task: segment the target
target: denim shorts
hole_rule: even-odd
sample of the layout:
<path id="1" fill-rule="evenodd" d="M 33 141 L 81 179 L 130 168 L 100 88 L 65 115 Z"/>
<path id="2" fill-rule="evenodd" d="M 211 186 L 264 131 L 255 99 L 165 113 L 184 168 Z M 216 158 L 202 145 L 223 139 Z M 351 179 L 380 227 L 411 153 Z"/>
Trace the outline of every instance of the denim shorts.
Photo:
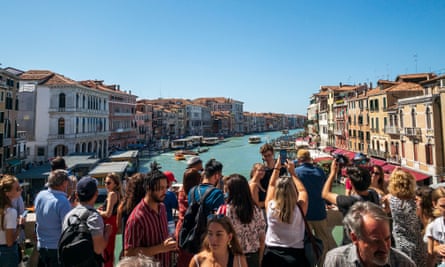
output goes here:
<path id="1" fill-rule="evenodd" d="M 17 266 L 18 264 L 18 248 L 17 243 L 14 243 L 13 245 L 9 247 L 5 245 L 0 245 L 0 267 L 4 267 Z"/>

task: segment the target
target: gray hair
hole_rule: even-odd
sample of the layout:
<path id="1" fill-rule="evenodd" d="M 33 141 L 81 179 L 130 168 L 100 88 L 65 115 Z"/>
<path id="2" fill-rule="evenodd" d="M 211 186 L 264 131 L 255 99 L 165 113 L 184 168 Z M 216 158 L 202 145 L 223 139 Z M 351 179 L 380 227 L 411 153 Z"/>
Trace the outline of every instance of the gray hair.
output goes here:
<path id="1" fill-rule="evenodd" d="M 343 220 L 343 223 L 348 233 L 354 232 L 359 238 L 362 238 L 363 228 L 363 218 L 366 214 L 375 220 L 387 222 L 390 223 L 390 219 L 381 207 L 369 201 L 358 201 L 351 207 L 346 215 Z"/>
<path id="2" fill-rule="evenodd" d="M 67 171 L 60 169 L 56 169 L 58 170 L 51 171 L 48 178 L 48 187 L 53 188 L 53 187 L 57 187 L 61 185 L 66 181 L 69 180 L 68 174 Z"/>
<path id="3" fill-rule="evenodd" d="M 116 267 L 159 267 L 161 266 L 159 262 L 155 261 L 152 257 L 144 256 L 146 255 L 138 254 L 140 255 L 136 256 L 125 257 L 120 260 Z"/>

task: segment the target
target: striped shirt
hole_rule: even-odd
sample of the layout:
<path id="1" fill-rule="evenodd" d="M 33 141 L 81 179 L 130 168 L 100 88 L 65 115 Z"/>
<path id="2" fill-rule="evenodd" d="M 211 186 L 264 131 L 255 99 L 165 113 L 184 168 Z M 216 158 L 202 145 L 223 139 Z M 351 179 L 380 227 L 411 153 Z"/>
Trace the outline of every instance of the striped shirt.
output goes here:
<path id="1" fill-rule="evenodd" d="M 159 207 L 158 211 L 151 209 L 149 205 L 142 199 L 140 203 L 135 207 L 128 219 L 125 229 L 125 233 L 124 248 L 127 249 L 142 247 L 149 247 L 161 244 L 164 240 L 168 238 L 167 218 L 166 213 L 166 209 L 163 203 L 159 203 Z M 170 263 L 170 253 L 161 253 L 154 256 L 157 260 L 161 262 L 161 266 L 168 267 Z"/>

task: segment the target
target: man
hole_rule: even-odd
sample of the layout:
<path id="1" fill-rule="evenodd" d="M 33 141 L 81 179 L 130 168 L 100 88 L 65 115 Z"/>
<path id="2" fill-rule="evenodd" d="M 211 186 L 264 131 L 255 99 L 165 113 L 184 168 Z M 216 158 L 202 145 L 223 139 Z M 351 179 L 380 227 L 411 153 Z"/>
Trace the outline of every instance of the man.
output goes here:
<path id="1" fill-rule="evenodd" d="M 202 160 L 197 156 L 192 156 L 187 162 L 187 169 L 193 169 L 199 172 L 201 172 L 203 169 Z"/>
<path id="2" fill-rule="evenodd" d="M 379 204 L 379 198 L 377 192 L 369 188 L 371 181 L 370 172 L 366 169 L 354 166 L 355 167 L 347 167 L 346 171 L 351 183 L 353 191 L 357 194 L 348 196 L 344 195 L 339 195 L 333 192 L 331 192 L 332 184 L 337 174 L 339 167 L 335 158 L 332 162 L 329 176 L 326 182 L 323 187 L 322 194 L 323 199 L 337 205 L 338 208 L 342 213 L 344 217 L 348 211 L 353 204 L 358 201 L 370 201 L 374 203 Z M 342 243 L 343 245 L 351 243 L 351 241 L 345 227 L 344 228 L 343 239 Z"/>
<path id="3" fill-rule="evenodd" d="M 333 249 L 327 253 L 324 263 L 324 267 L 336 267 L 340 266 L 344 267 L 371 266 L 406 267 L 413 267 L 417 265 L 404 253 L 396 249 L 391 247 L 391 241 L 390 220 L 382 209 L 375 204 L 368 201 L 360 201 L 353 205 L 343 220 L 345 227 L 349 229 L 349 234 L 353 244 L 346 245 Z"/>
<path id="4" fill-rule="evenodd" d="M 260 147 L 260 154 L 262 155 L 262 159 L 265 166 L 265 173 L 264 178 L 260 180 L 260 183 L 263 189 L 264 188 L 267 193 L 267 189 L 269 185 L 270 178 L 272 174 L 275 164 L 274 148 L 273 148 L 272 144 L 266 143 Z M 280 177 L 286 173 L 286 169 L 281 167 L 279 175 Z M 265 201 L 263 200 L 259 199 L 261 200 L 259 201 Z"/>
<path id="5" fill-rule="evenodd" d="M 71 210 L 71 206 L 68 200 L 66 192 L 69 181 L 69 178 L 67 172 L 59 169 L 51 172 L 48 178 L 48 189 L 38 193 L 34 203 L 35 207 L 36 219 L 37 248 L 39 252 L 39 266 L 61 266 L 58 261 L 58 242 L 61 235 L 63 221 L 67 213 Z"/>
<path id="6" fill-rule="evenodd" d="M 59 156 L 50 161 L 52 162 L 50 164 L 51 167 L 51 171 L 58 170 L 56 169 L 61 169 L 66 170 L 67 168 L 66 162 L 65 161 L 63 157 L 62 157 Z"/>
<path id="7" fill-rule="evenodd" d="M 174 235 L 176 227 L 173 215 L 173 209 L 179 210 L 178 209 L 178 200 L 176 196 L 176 193 L 172 190 L 171 186 L 173 182 L 177 182 L 177 181 L 174 176 L 174 174 L 170 171 L 164 171 L 164 174 L 167 178 L 168 185 L 168 189 L 166 193 L 166 195 L 163 202 L 166 208 L 167 213 L 167 217 L 169 234 L 170 236 Z"/>
<path id="8" fill-rule="evenodd" d="M 109 236 L 112 230 L 111 225 L 104 225 L 103 219 L 95 209 L 94 205 L 98 196 L 97 180 L 89 176 L 86 176 L 81 178 L 76 187 L 76 193 L 79 204 L 66 215 L 63 224 L 63 231 L 68 227 L 68 223 L 73 215 L 82 216 L 87 210 L 91 211 L 86 221 L 92 237 L 94 250 L 96 257 L 96 261 L 87 265 L 90 266 L 102 266 L 102 260 L 101 255 L 106 247 L 107 245 Z"/>
<path id="9" fill-rule="evenodd" d="M 171 237 L 169 237 L 167 223 L 166 209 L 163 203 L 167 191 L 168 185 L 167 177 L 155 166 L 145 179 L 144 183 L 146 191 L 146 195 L 132 211 L 126 225 L 125 229 L 124 252 L 125 256 L 136 256 L 140 254 L 147 256 L 154 256 L 157 260 L 161 262 L 161 266 L 170 266 L 170 251 L 176 250 L 176 241 Z"/>
<path id="10" fill-rule="evenodd" d="M 323 170 L 319 167 L 315 166 L 312 162 L 311 156 L 309 151 L 305 149 L 300 149 L 297 153 L 297 159 L 300 164 L 295 170 L 298 177 L 304 185 L 309 196 L 308 203 L 308 208 L 306 218 L 309 225 L 312 229 L 316 236 L 320 238 L 323 242 L 324 248 L 321 262 L 323 262 L 323 256 L 331 249 L 337 246 L 331 232 L 327 231 L 328 227 L 326 217 L 327 219 L 326 205 L 325 201 L 322 197 L 322 190 L 326 180 L 326 176 Z"/>

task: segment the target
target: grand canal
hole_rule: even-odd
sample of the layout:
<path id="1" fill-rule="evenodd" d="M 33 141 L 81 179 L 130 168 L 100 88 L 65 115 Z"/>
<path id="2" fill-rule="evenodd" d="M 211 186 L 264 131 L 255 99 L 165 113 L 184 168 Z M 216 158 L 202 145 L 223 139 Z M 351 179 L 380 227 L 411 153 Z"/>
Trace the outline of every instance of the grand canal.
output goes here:
<path id="1" fill-rule="evenodd" d="M 269 132 L 254 134 L 261 137 L 263 143 L 255 144 L 248 144 L 248 136 L 226 138 L 225 142 L 209 147 L 210 148 L 208 152 L 202 153 L 198 156 L 205 162 L 212 158 L 215 158 L 223 164 L 223 174 L 228 175 L 234 173 L 238 173 L 243 175 L 248 179 L 252 165 L 258 162 L 262 162 L 261 156 L 259 152 L 260 147 L 267 141 L 278 137 L 282 135 L 281 131 L 274 132 Z M 186 155 L 186 160 L 178 161 L 174 159 L 174 151 L 170 151 L 153 157 L 140 160 L 140 166 L 139 170 L 142 172 L 148 172 L 150 169 L 150 163 L 153 161 L 160 163 L 163 171 L 168 170 L 174 173 L 178 183 L 182 183 L 182 175 L 187 166 L 186 161 L 190 156 Z M 296 130 L 290 130 L 289 135 L 297 133 L 302 129 L 298 129 Z"/>

